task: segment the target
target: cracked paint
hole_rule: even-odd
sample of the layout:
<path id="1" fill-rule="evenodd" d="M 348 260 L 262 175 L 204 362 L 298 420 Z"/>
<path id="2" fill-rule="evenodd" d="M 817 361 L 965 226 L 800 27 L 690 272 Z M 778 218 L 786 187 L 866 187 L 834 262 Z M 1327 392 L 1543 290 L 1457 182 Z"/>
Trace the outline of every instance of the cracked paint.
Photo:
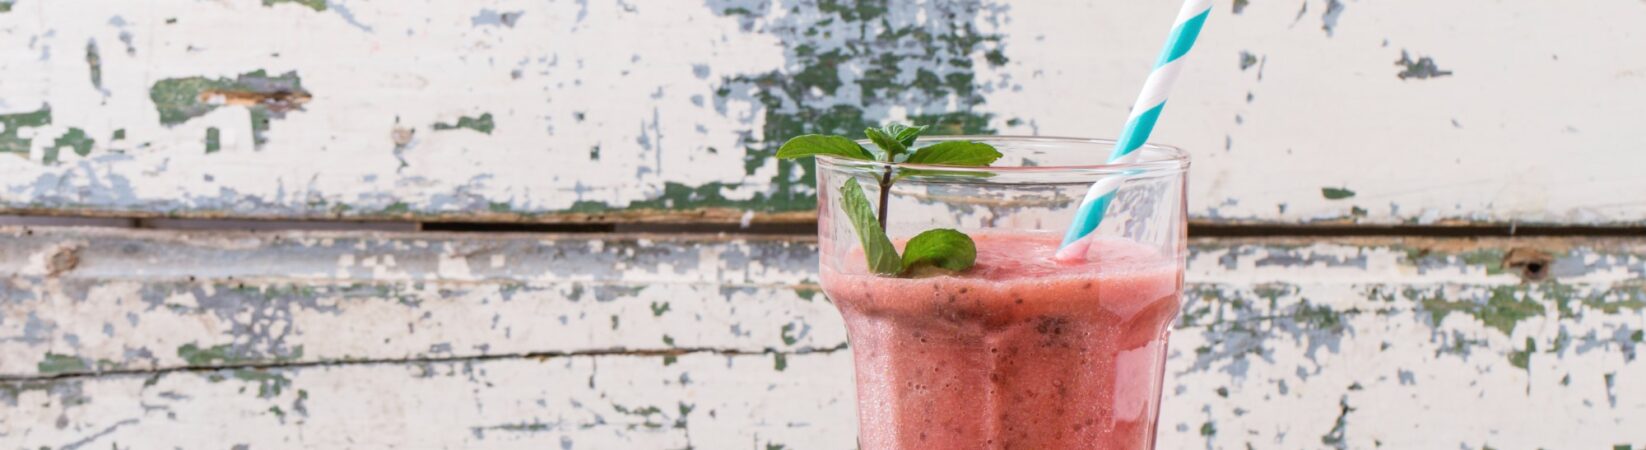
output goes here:
<path id="1" fill-rule="evenodd" d="M 813 404 L 788 420 L 812 424 L 787 431 L 794 442 L 823 438 L 826 429 L 850 435 L 850 372 L 843 327 L 831 305 L 801 295 L 815 290 L 815 249 L 809 240 L 764 239 L 393 234 L 370 236 L 324 233 L 178 235 L 153 232 L 38 230 L 0 238 L 0 251 L 48 256 L 72 242 L 82 263 L 47 283 L 43 262 L 10 263 L 0 314 L 0 401 L 53 399 L 65 409 L 76 391 L 40 385 L 41 375 L 62 378 L 51 383 L 177 383 L 188 398 L 213 398 L 218 389 L 249 415 L 220 427 L 258 426 L 255 417 L 315 424 L 342 400 L 355 405 L 372 397 L 340 396 L 312 375 L 358 371 L 492 390 L 586 385 L 563 395 L 598 395 L 612 389 L 647 389 L 645 397 L 578 402 L 605 411 L 588 420 L 617 427 L 619 439 L 637 439 L 641 430 L 677 430 L 676 402 L 693 404 L 691 440 L 718 439 L 698 421 L 733 411 L 673 389 L 768 379 L 802 383 L 810 394 L 792 399 Z M 1646 310 L 1646 294 L 1635 281 L 1646 268 L 1646 250 L 1631 241 L 1596 239 L 1341 239 L 1198 240 L 1190 244 L 1188 297 L 1168 354 L 1167 396 L 1161 445 L 1270 447 L 1403 445 L 1419 447 L 1457 437 L 1554 444 L 1615 438 L 1621 429 L 1543 418 L 1536 427 L 1502 427 L 1516 421 L 1460 413 L 1481 398 L 1503 403 L 1507 415 L 1553 411 L 1556 417 L 1608 417 L 1623 421 L 1646 413 L 1640 384 L 1646 365 L 1637 358 Z M 430 442 L 474 442 L 542 435 L 554 443 L 572 429 L 551 416 L 488 409 L 428 430 Z M 555 385 L 541 379 L 521 385 L 498 381 L 581 358 L 604 365 Z M 1540 249 L 1550 260 L 1550 281 L 1528 283 L 1502 263 L 1526 248 Z M 642 385 L 594 382 L 625 363 L 659 378 Z M 1416 403 L 1367 403 L 1359 398 L 1417 394 Z M 297 414 L 297 391 L 320 392 L 303 403 L 307 416 Z M 149 432 L 171 426 L 162 418 L 132 428 Z M 716 428 L 746 438 L 750 424 Z M 753 397 L 741 390 L 724 401 L 743 404 Z M 1362 370 L 1371 358 L 1388 370 Z M 172 408 L 201 404 L 178 399 Z M 1595 387 L 1610 373 L 1610 388 Z"/>
<path id="2" fill-rule="evenodd" d="M 368 218 L 480 221 L 709 221 L 722 223 L 808 221 L 815 201 L 809 164 L 772 159 L 775 145 L 801 132 L 851 133 L 886 120 L 931 121 L 943 132 L 1098 136 L 1093 123 L 1120 123 L 1155 49 L 1111 39 L 1157 33 L 1175 6 L 1151 3 L 1008 4 L 992 0 L 829 2 L 720 0 L 675 3 L 579 2 L 474 6 L 412 0 L 392 5 L 340 0 L 193 3 L 180 0 L 140 3 L 90 0 L 94 3 L 26 2 L 9 12 L 0 33 L 0 66 L 9 80 L 0 90 L 0 117 L 34 121 L 0 131 L 0 152 L 27 155 L 31 165 L 0 158 L 0 206 L 9 210 L 99 212 L 187 217 Z M 1643 154 L 1619 152 L 1617 162 L 1597 169 L 1541 157 L 1544 148 L 1628 148 L 1627 108 L 1639 94 L 1629 77 L 1583 78 L 1595 73 L 1631 73 L 1628 66 L 1553 71 L 1571 58 L 1480 58 L 1438 64 L 1436 56 L 1487 48 L 1526 48 L 1525 43 L 1488 32 L 1494 24 L 1573 13 L 1549 4 L 1480 5 L 1312 0 L 1300 4 L 1233 0 L 1201 55 L 1243 55 L 1237 64 L 1194 64 L 1174 97 L 1199 106 L 1175 110 L 1158 132 L 1159 141 L 1185 147 L 1198 162 L 1188 185 L 1192 218 L 1221 223 L 1338 223 L 1391 224 L 1480 223 L 1638 225 L 1646 204 L 1595 204 L 1607 192 L 1637 190 Z M 1497 74 L 1549 72 L 1555 84 L 1595 85 L 1621 98 L 1592 108 L 1539 110 L 1525 120 L 1561 125 L 1452 128 L 1450 122 L 1492 124 L 1514 97 L 1482 101 L 1458 90 L 1433 89 L 1437 76 L 1508 90 Z M 1626 28 L 1591 25 L 1646 17 L 1633 5 L 1607 4 L 1554 26 L 1582 26 L 1586 33 L 1555 33 L 1546 50 L 1558 54 L 1622 43 L 1616 54 L 1646 53 L 1646 42 L 1628 39 Z M 1376 204 L 1344 204 L 1319 197 L 1318 188 L 1343 184 L 1379 194 Z M 1347 27 L 1351 17 L 1432 17 L 1465 27 L 1410 27 L 1372 19 Z M 231 22 L 237 35 L 288 35 L 296 19 L 314 39 L 218 39 Z M 75 129 L 94 140 L 85 155 L 70 155 L 54 143 Z M 1538 174 L 1581 171 L 1594 182 L 1571 183 Z M 1298 35 L 1258 49 L 1250 37 L 1294 32 Z M 622 40 L 624 52 L 566 43 Z M 1328 111 L 1313 107 L 1322 91 L 1341 96 Z M 209 128 L 218 128 L 217 151 L 206 153 Z M 1404 162 L 1399 173 L 1371 169 L 1393 160 Z M 1388 52 L 1411 45 L 1423 47 L 1402 59 Z M 1385 69 L 1397 59 L 1394 77 L 1362 77 Z M 1385 42 L 1384 46 L 1343 46 L 1343 42 Z M 1309 133 L 1273 133 L 1279 124 Z M 477 132 L 489 112 L 492 132 Z M 1387 117 L 1376 125 L 1359 117 Z"/>

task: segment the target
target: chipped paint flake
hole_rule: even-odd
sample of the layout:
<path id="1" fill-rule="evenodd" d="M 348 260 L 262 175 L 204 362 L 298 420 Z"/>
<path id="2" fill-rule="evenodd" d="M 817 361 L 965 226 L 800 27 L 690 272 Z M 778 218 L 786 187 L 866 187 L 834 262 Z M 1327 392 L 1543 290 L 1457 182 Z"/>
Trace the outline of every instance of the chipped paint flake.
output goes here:
<path id="1" fill-rule="evenodd" d="M 265 6 L 272 6 L 284 3 L 291 3 L 307 7 L 317 11 L 326 11 L 328 2 L 326 0 L 262 0 L 262 4 Z"/>
<path id="2" fill-rule="evenodd" d="M 1402 50 L 1400 59 L 1394 63 L 1403 69 L 1396 75 L 1400 80 L 1415 79 L 1419 80 L 1451 76 L 1453 72 L 1449 70 L 1441 70 L 1431 56 L 1422 56 L 1414 61 L 1406 50 Z"/>
<path id="3" fill-rule="evenodd" d="M 460 129 L 467 129 L 490 135 L 495 128 L 495 124 L 491 113 L 484 113 L 477 117 L 464 116 L 460 117 L 453 123 L 437 123 L 433 124 L 432 128 L 437 131 Z"/>
<path id="4" fill-rule="evenodd" d="M 36 111 L 5 114 L 0 114 L 0 153 L 16 153 L 26 157 L 30 152 L 35 132 L 40 127 L 52 124 L 52 116 L 49 106 L 43 106 Z"/>
<path id="5" fill-rule="evenodd" d="M 251 129 L 256 143 L 260 146 L 266 141 L 265 133 L 269 130 L 271 120 L 285 117 L 287 112 L 299 109 L 313 97 L 302 86 L 302 81 L 294 71 L 271 77 L 263 69 L 239 75 L 235 79 L 196 77 L 166 79 L 155 82 L 149 93 L 163 125 L 175 126 L 225 106 L 245 107 L 250 113 Z"/>

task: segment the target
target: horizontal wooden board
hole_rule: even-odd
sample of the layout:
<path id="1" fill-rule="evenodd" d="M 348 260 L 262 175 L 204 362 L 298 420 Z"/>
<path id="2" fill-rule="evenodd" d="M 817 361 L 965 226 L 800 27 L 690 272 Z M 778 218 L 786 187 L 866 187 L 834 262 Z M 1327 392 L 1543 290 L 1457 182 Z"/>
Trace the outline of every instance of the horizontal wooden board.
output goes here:
<path id="1" fill-rule="evenodd" d="M 0 233 L 4 295 L 0 297 L 0 380 L 0 441 L 59 447 L 79 441 L 138 448 L 178 441 L 170 431 L 186 426 L 209 431 L 197 442 L 312 446 L 337 436 L 363 436 L 362 447 L 395 442 L 459 447 L 555 444 L 564 438 L 599 448 L 717 448 L 781 444 L 791 448 L 849 448 L 852 424 L 848 352 L 840 319 L 814 285 L 815 248 L 810 239 L 703 236 L 293 232 L 255 233 L 13 228 Z M 1443 239 L 1343 238 L 1324 240 L 1198 239 L 1191 246 L 1188 304 L 1173 336 L 1162 428 L 1163 448 L 1434 447 L 1601 446 L 1640 441 L 1632 425 L 1646 419 L 1646 368 L 1637 358 L 1646 324 L 1646 241 L 1619 239 Z M 685 429 L 674 429 L 679 404 L 695 405 Z M 659 407 L 657 417 L 620 415 L 618 408 Z M 295 415 L 303 390 L 308 419 Z"/>
<path id="2" fill-rule="evenodd" d="M 1101 136 L 1117 131 L 1177 7 L 1171 2 L 940 0 L 847 3 L 793 0 L 672 2 L 490 0 L 485 2 L 311 0 L 7 1 L 0 18 L 0 212 L 80 215 L 489 221 L 809 221 L 814 196 L 809 165 L 772 158 L 778 142 L 808 132 L 852 133 L 889 119 L 935 124 L 939 132 Z M 1646 43 L 1636 32 L 1646 13 L 1637 0 L 1596 0 L 1579 8 L 1543 0 L 1236 1 L 1220 2 L 1172 100 L 1156 140 L 1185 147 L 1196 158 L 1190 195 L 1194 218 L 1217 223 L 1539 224 L 1638 225 L 1646 221 L 1646 203 L 1621 193 L 1642 192 L 1646 139 Z"/>
<path id="3" fill-rule="evenodd" d="M 666 365 L 658 358 L 623 356 L 351 365 L 260 370 L 229 370 L 0 383 L 0 444 L 9 449 L 294 448 L 680 449 L 853 448 L 855 443 L 851 383 L 848 356 L 841 354 L 790 359 L 787 371 L 774 371 L 772 357 L 688 355 Z"/>

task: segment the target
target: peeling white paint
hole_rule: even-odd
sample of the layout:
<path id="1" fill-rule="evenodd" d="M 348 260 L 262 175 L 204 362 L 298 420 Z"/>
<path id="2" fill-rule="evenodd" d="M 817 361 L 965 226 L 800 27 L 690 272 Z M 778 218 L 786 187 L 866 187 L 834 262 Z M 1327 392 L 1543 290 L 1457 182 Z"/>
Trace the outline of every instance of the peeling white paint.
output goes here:
<path id="1" fill-rule="evenodd" d="M 518 2 L 478 5 L 418 1 L 389 4 L 332 2 L 326 12 L 292 4 L 99 1 L 88 3 L 36 2 L 0 16 L 1 115 L 52 107 L 52 124 L 21 131 L 33 138 L 26 157 L 0 157 L 0 201 L 16 206 L 268 217 L 425 214 L 502 215 L 563 211 L 585 200 L 614 206 L 659 199 L 665 186 L 718 186 L 729 202 L 771 193 L 779 165 L 760 156 L 745 168 L 748 148 L 763 149 L 767 113 L 781 114 L 738 91 L 729 101 L 716 101 L 731 79 L 772 73 L 800 77 L 791 54 L 806 43 L 819 52 L 847 43 L 847 35 L 809 36 L 791 27 L 812 23 L 817 5 L 777 2 L 742 16 L 717 3 Z M 1336 9 L 1328 21 L 1313 13 L 1299 17 L 1293 5 L 1261 4 L 1216 10 L 1156 138 L 1194 153 L 1191 210 L 1199 220 L 1295 223 L 1319 220 L 1427 224 L 1454 221 L 1572 224 L 1639 224 L 1646 205 L 1612 195 L 1642 190 L 1632 168 L 1646 162 L 1635 149 L 1646 143 L 1632 120 L 1646 96 L 1646 78 L 1637 75 L 1646 43 L 1627 34 L 1646 12 L 1628 1 L 1579 8 L 1531 2 L 1399 0 Z M 976 8 L 975 32 L 999 37 L 1004 64 L 996 66 L 982 50 L 951 57 L 975 67 L 975 107 L 948 98 L 932 100 L 989 117 L 986 127 L 1010 134 L 1106 136 L 1118 129 L 1175 6 L 1167 3 L 1047 2 L 1028 4 L 943 0 L 896 8 L 938 24 L 933 8 Z M 185 77 L 231 78 L 256 70 L 297 74 L 313 99 L 270 124 L 262 149 L 253 145 L 250 109 L 227 105 L 174 126 L 162 126 L 150 90 L 158 80 Z M 852 105 L 876 121 L 932 110 L 866 98 L 848 83 L 832 95 L 819 90 L 806 101 Z M 97 140 L 88 158 L 58 150 L 58 164 L 43 165 L 44 150 L 72 127 Z M 1402 79 L 1401 55 L 1428 58 L 1449 76 Z M 496 124 L 488 133 L 468 129 L 436 130 L 434 125 L 487 114 Z M 1532 16 L 1557 32 L 1534 36 L 1494 31 Z M 1533 78 L 1546 86 L 1590 86 L 1614 101 L 1596 103 L 1560 89 L 1528 89 Z M 81 47 L 99 42 L 102 90 L 91 85 Z M 513 13 L 514 26 L 475 25 L 473 18 L 487 10 Z M 871 67 L 854 59 L 836 67 L 843 82 L 859 82 Z M 205 154 L 206 129 L 220 129 L 220 152 Z M 1325 199 L 1321 188 L 1352 189 L 1351 199 Z M 742 214 L 734 212 L 714 220 L 737 224 Z M 1570 149 L 1563 158 L 1548 158 L 1548 149 Z"/>
<path id="2" fill-rule="evenodd" d="M 452 443 L 472 423 L 554 422 L 544 414 L 578 414 L 597 406 L 535 405 L 517 389 L 548 389 L 557 395 L 597 396 L 617 388 L 664 407 L 677 403 L 743 405 L 767 414 L 724 418 L 711 438 L 692 430 L 692 442 L 747 442 L 753 434 L 789 442 L 831 442 L 853 426 L 844 330 L 838 315 L 812 284 L 815 250 L 809 240 L 763 239 L 485 236 L 469 234 L 209 233 L 41 229 L 29 235 L 14 229 L 0 238 L 0 252 L 29 254 L 67 242 L 83 243 L 82 267 L 53 278 L 25 274 L 27 262 L 0 259 L 0 274 L 10 274 L 0 309 L 0 378 L 30 380 L 62 370 L 76 386 L 139 386 L 152 371 L 243 364 L 341 363 L 341 367 L 280 368 L 282 393 L 259 399 L 260 386 L 277 381 L 197 380 L 203 373 L 162 374 L 162 388 L 119 388 L 92 396 L 87 408 L 62 399 L 71 391 L 19 390 L 20 402 L 44 399 L 84 430 L 133 416 L 112 413 L 136 394 L 152 406 L 155 392 L 173 392 L 172 410 L 253 411 L 186 422 L 224 443 L 247 427 L 270 428 L 256 439 L 294 439 L 339 422 L 382 432 L 383 438 Z M 1195 240 L 1190 247 L 1188 300 L 1169 352 L 1162 447 L 1314 448 L 1327 435 L 1346 447 L 1486 445 L 1626 442 L 1633 419 L 1646 416 L 1646 366 L 1637 358 L 1646 309 L 1638 281 L 1646 268 L 1646 250 L 1637 241 L 1609 239 L 1341 239 Z M 1548 251 L 1555 283 L 1527 284 L 1494 266 L 1511 247 Z M 526 356 L 590 353 L 588 370 L 569 380 L 543 376 L 530 366 L 566 360 Z M 308 406 L 312 418 L 302 423 L 292 414 L 295 389 L 334 395 L 351 406 Z M 675 427 L 602 432 L 623 443 L 659 437 Z M 336 269 L 342 254 L 395 265 L 395 270 Z M 424 417 L 420 411 L 476 406 L 485 406 L 457 421 Z M 589 375 L 662 377 L 588 387 Z M 132 430 L 154 434 L 175 424 L 146 415 Z M 809 387 L 805 395 L 780 394 L 760 387 L 788 382 Z M 0 425 L 44 417 L 2 408 Z M 384 423 L 316 412 L 335 407 L 356 415 L 394 418 Z M 151 255 L 168 255 L 168 263 L 141 273 L 126 269 L 152 264 Z M 1352 408 L 1341 434 L 1333 431 L 1343 402 Z M 260 413 L 273 405 L 287 412 L 285 425 Z M 431 372 L 454 381 L 394 381 L 396 376 L 419 378 Z M 132 375 L 75 375 L 99 368 L 136 372 Z M 7 388 L 33 381 L 0 381 L 0 403 L 9 400 Z M 599 375 L 618 366 L 645 374 Z M 433 256 L 414 242 L 442 250 Z M 663 367 L 642 370 L 632 360 Z"/>

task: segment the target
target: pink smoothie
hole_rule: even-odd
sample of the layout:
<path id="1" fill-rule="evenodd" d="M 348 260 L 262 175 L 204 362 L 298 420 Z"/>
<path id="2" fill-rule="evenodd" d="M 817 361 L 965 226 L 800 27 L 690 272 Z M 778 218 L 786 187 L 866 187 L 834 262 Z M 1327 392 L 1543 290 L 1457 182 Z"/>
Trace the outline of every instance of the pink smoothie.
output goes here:
<path id="1" fill-rule="evenodd" d="M 864 450 L 923 449 L 1151 449 L 1169 325 L 1178 312 L 1182 282 L 1178 262 L 1142 245 L 1117 240 L 1096 242 L 1089 262 L 1064 265 L 1050 260 L 1060 241 L 1051 235 L 973 233 L 978 249 L 977 265 L 961 275 L 909 279 L 867 275 L 861 254 L 826 257 L 821 280 L 825 291 L 845 317 L 856 368 L 861 445 Z"/>

